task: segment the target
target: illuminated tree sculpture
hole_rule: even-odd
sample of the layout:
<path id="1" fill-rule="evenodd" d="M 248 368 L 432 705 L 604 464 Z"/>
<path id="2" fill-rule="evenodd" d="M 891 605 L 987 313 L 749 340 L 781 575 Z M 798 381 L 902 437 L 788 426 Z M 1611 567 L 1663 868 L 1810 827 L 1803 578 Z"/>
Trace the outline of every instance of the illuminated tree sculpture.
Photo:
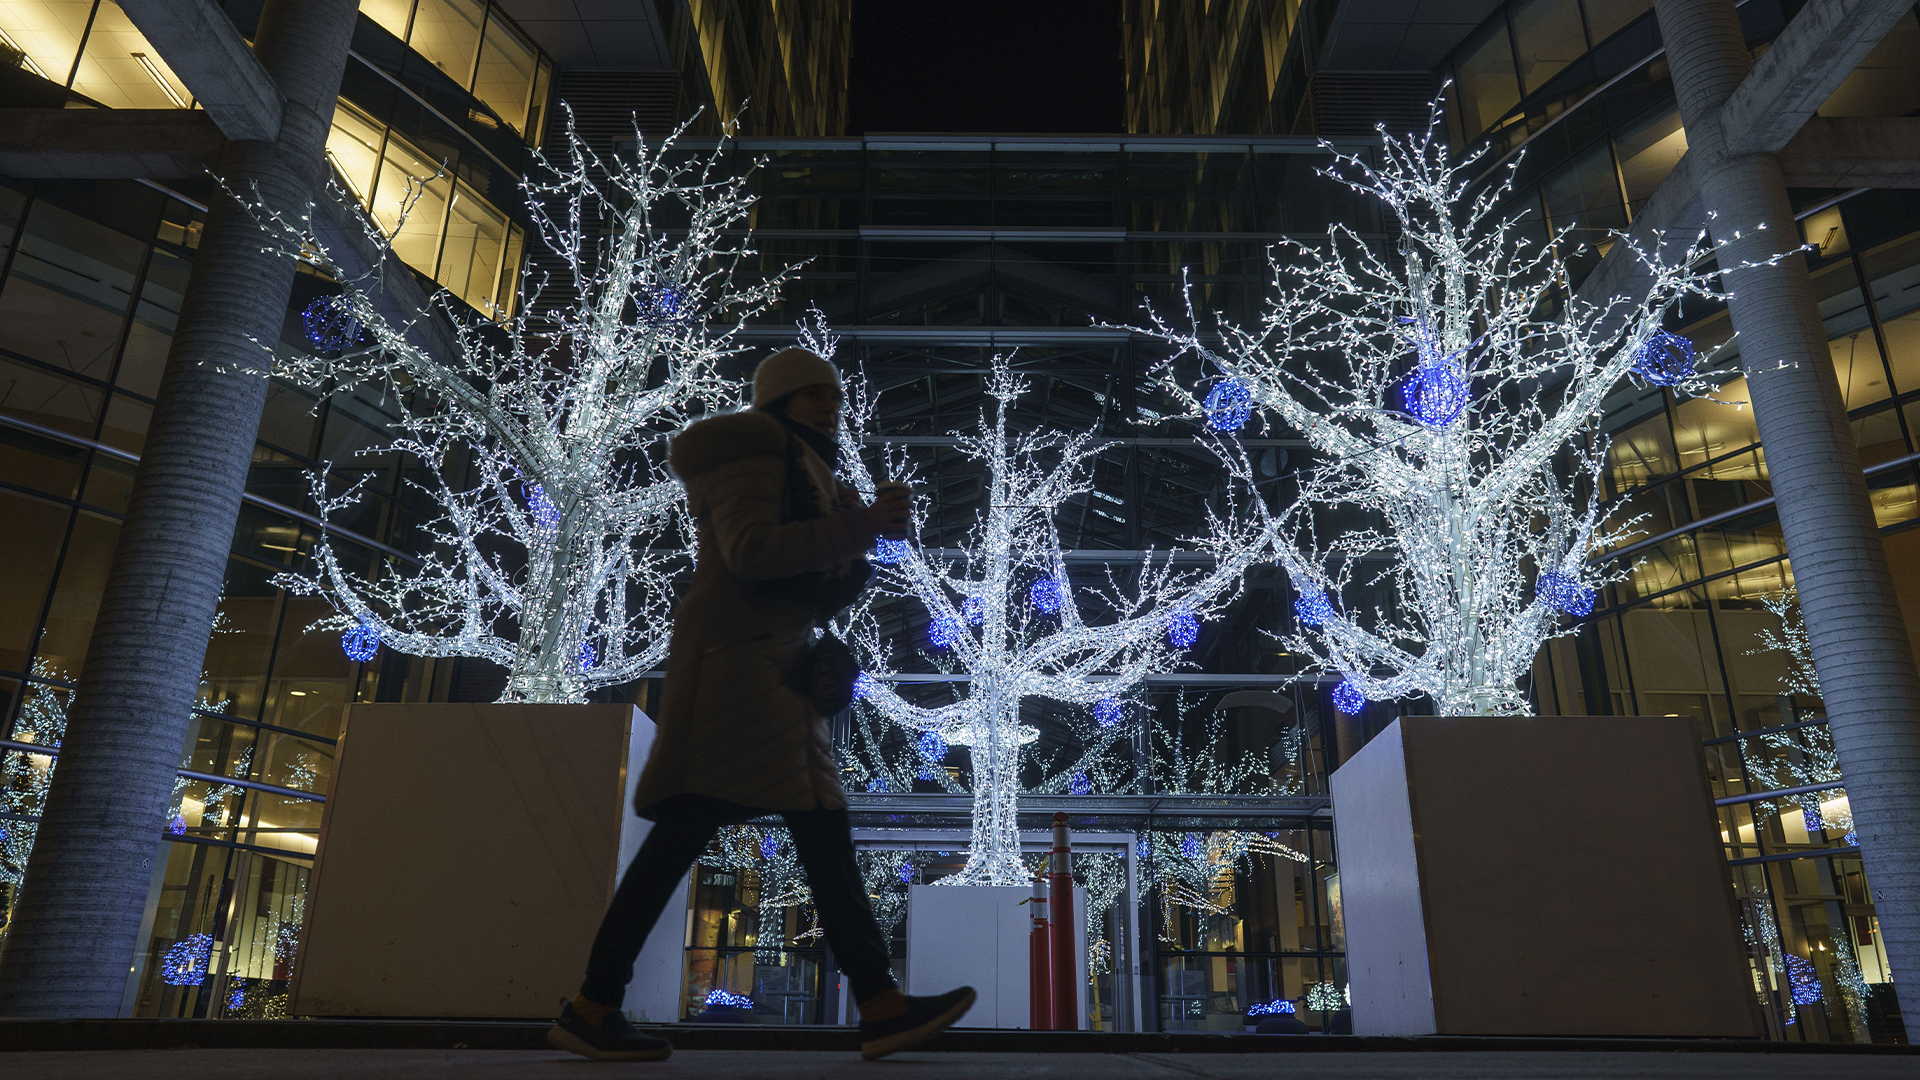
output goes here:
<path id="1" fill-rule="evenodd" d="M 430 478 L 418 483 L 443 511 L 424 531 L 431 546 L 416 569 L 390 562 L 369 578 L 347 567 L 324 532 L 316 541 L 309 572 L 281 576 L 285 588 L 326 597 L 337 613 L 315 625 L 341 631 L 349 656 L 368 660 L 381 644 L 417 656 L 484 658 L 510 670 L 502 701 L 578 702 L 595 687 L 626 682 L 659 665 L 667 645 L 672 579 L 687 564 L 685 545 L 675 539 L 684 497 L 665 467 L 665 440 L 690 420 L 731 401 L 740 391 L 718 371 L 719 362 L 745 348 L 734 343 L 739 325 L 774 301 L 785 274 L 762 275 L 741 229 L 752 203 L 744 176 L 723 174 L 719 153 L 702 158 L 675 153 L 673 138 L 623 157 L 599 158 L 573 134 L 569 117 L 568 151 L 558 162 L 540 156 L 525 187 L 540 240 L 563 268 L 568 303 L 535 315 L 538 292 L 498 326 L 466 311 L 444 290 L 405 322 L 383 314 L 382 272 L 394 257 L 388 238 L 363 218 L 374 266 L 358 273 L 319 237 L 311 222 L 261 214 L 285 250 L 342 283 L 341 292 L 308 310 L 312 354 L 281 360 L 279 374 L 336 391 L 373 383 L 400 398 L 403 436 L 380 451 L 427 463 Z M 312 478 L 323 519 L 356 501 L 358 490 L 328 494 L 324 468 Z M 427 348 L 422 330 L 437 314 L 453 325 L 449 350 Z"/>
<path id="2" fill-rule="evenodd" d="M 1661 329 L 1664 316 L 1685 296 L 1719 297 L 1699 263 L 1712 252 L 1703 235 L 1630 249 L 1652 283 L 1643 301 L 1574 299 L 1558 247 L 1530 242 L 1520 219 L 1496 216 L 1506 185 L 1469 197 L 1472 156 L 1455 165 L 1432 129 L 1423 137 L 1383 138 L 1380 167 L 1343 154 L 1329 175 L 1381 203 L 1401 229 L 1397 258 L 1335 224 L 1324 244 L 1283 243 L 1273 254 L 1274 291 L 1251 327 L 1216 319 L 1217 335 L 1201 331 L 1190 291 L 1185 329 L 1152 314 L 1154 333 L 1215 365 L 1223 378 L 1203 395 L 1165 371 L 1164 385 L 1214 428 L 1212 441 L 1246 487 L 1255 477 L 1229 433 L 1254 414 L 1271 414 L 1303 436 L 1318 455 L 1294 502 L 1280 509 L 1255 500 L 1274 553 L 1296 587 L 1299 630 L 1287 647 L 1345 675 L 1342 707 L 1427 694 L 1443 715 L 1524 715 L 1529 705 L 1517 685 L 1545 639 L 1565 632 L 1561 616 L 1587 614 L 1611 571 L 1589 564 L 1588 556 L 1620 535 L 1595 497 L 1604 451 L 1594 429 L 1604 399 L 1630 378 L 1696 393 L 1707 387 L 1690 343 Z M 1398 599 L 1391 610 L 1347 611 L 1338 601 L 1365 561 L 1385 559 L 1386 569 L 1368 583 L 1388 586 Z M 1335 514 L 1369 523 L 1328 536 L 1315 531 Z"/>
<path id="3" fill-rule="evenodd" d="M 1036 791 L 1090 791 L 1096 786 L 1088 774 L 1126 730 L 1102 701 L 1117 702 L 1152 673 L 1174 670 L 1206 617 L 1233 594 L 1253 553 L 1246 545 L 1222 545 L 1215 566 L 1205 572 L 1178 572 L 1149 553 L 1130 588 L 1107 570 L 1103 587 L 1083 586 L 1069 570 L 1055 521 L 1063 506 L 1092 492 L 1091 463 L 1099 448 L 1093 433 L 1052 430 L 1018 435 L 1009 430 L 1009 413 L 1027 388 L 998 357 L 985 383 L 991 404 L 972 433 L 957 433 L 957 449 L 984 467 L 987 505 L 953 561 L 907 544 L 880 552 L 876 591 L 917 601 L 928 614 L 930 649 L 949 672 L 968 676 L 958 699 L 935 707 L 912 702 L 895 691 L 889 650 L 869 618 L 853 634 L 869 668 L 859 686 L 866 708 L 906 731 L 926 761 L 935 765 L 951 745 L 969 748 L 974 806 L 970 851 L 962 873 L 942 880 L 955 884 L 1021 885 L 1031 878 L 1021 862 L 1017 812 L 1023 772 L 1038 732 L 1019 721 L 1022 701 L 1039 697 L 1094 710 L 1102 718 L 1083 725 L 1083 749 L 1074 760 L 1047 772 Z M 956 784 L 943 768 L 925 773 L 944 787 Z M 900 790 L 882 767 L 875 776 L 880 787 Z M 1098 605 L 1097 621 L 1083 617 L 1082 603 Z M 913 531 L 919 536 L 926 522 L 918 510 Z"/>

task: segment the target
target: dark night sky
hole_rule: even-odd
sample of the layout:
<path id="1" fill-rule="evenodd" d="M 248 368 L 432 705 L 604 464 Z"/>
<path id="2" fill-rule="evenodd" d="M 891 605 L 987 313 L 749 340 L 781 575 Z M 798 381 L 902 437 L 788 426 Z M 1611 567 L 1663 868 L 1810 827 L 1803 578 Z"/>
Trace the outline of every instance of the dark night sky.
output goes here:
<path id="1" fill-rule="evenodd" d="M 1119 132 L 1122 127 L 1122 68 L 1120 58 L 1120 5 L 1118 0 L 854 0 L 848 132 Z"/>

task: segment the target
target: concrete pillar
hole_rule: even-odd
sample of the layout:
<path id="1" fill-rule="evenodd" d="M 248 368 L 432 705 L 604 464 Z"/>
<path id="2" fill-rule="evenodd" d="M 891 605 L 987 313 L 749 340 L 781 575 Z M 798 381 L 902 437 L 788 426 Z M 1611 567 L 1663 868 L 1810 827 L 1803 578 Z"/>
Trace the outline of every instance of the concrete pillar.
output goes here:
<path id="1" fill-rule="evenodd" d="M 267 388 L 261 342 L 279 339 L 294 272 L 288 261 L 263 253 L 256 224 L 232 199 L 217 195 L 203 233 L 75 701 L 13 925 L 0 952 L 0 1016 L 96 1017 L 117 1015 L 197 687 Z M 323 154 L 357 12 L 356 0 L 267 0 L 253 49 L 286 101 L 277 140 L 229 142 L 219 167 L 230 188 L 286 211 L 301 212 L 321 190 L 326 168 Z"/>
<path id="2" fill-rule="evenodd" d="M 1731 313 L 1789 555 L 1887 953 L 1896 978 L 1912 980 L 1901 996 L 1920 1003 L 1920 806 L 1920 684 L 1804 258 L 1796 252 L 1775 264 L 1731 272 Z M 1721 108 L 1752 69 L 1733 0 L 1655 0 L 1689 146 L 1688 158 L 1716 239 L 1730 244 L 1720 257 L 1723 267 L 1796 249 L 1800 242 L 1777 157 L 1770 154 L 1730 154 L 1720 124 Z"/>

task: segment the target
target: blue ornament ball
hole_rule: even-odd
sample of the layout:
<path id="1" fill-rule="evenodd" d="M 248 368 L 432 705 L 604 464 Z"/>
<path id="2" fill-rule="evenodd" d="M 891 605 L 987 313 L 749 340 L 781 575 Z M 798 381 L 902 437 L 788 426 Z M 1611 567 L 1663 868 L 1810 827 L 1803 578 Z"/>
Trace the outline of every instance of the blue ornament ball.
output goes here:
<path id="1" fill-rule="evenodd" d="M 911 884 L 913 879 L 914 873 L 913 868 L 910 864 L 902 863 L 899 867 L 897 873 L 898 878 L 902 884 Z"/>
<path id="2" fill-rule="evenodd" d="M 959 626 L 950 616 L 938 615 L 930 622 L 928 630 L 928 639 L 933 648 L 943 651 L 949 649 L 959 634 Z"/>
<path id="3" fill-rule="evenodd" d="M 1336 618 L 1336 612 L 1325 593 L 1316 591 L 1310 593 L 1303 591 L 1294 602 L 1293 609 L 1297 619 L 1304 625 L 1310 627 L 1318 627 Z"/>
<path id="4" fill-rule="evenodd" d="M 864 700 L 877 690 L 879 684 L 872 676 L 862 670 L 856 674 L 852 690 L 854 700 Z"/>
<path id="5" fill-rule="evenodd" d="M 684 293 L 670 286 L 665 286 L 647 290 L 638 302 L 638 314 L 641 321 L 651 327 L 661 327 L 685 320 L 691 315 L 690 306 Z"/>
<path id="6" fill-rule="evenodd" d="M 583 673 L 590 671 L 595 665 L 597 661 L 597 653 L 591 642 L 583 641 L 579 643 L 577 659 L 579 670 Z"/>
<path id="7" fill-rule="evenodd" d="M 969 624 L 977 627 L 984 623 L 986 616 L 986 607 L 984 598 L 978 594 L 967 596 L 963 603 L 963 616 Z"/>
<path id="8" fill-rule="evenodd" d="M 1680 384 L 1695 373 L 1698 352 L 1692 342 L 1683 336 L 1661 330 L 1654 333 L 1634 354 L 1633 371 L 1650 383 L 1666 386 Z"/>
<path id="9" fill-rule="evenodd" d="M 1088 795 L 1092 789 L 1091 779 L 1085 771 L 1074 772 L 1070 780 L 1069 787 L 1070 793 L 1076 795 Z"/>
<path id="10" fill-rule="evenodd" d="M 1123 704 L 1117 699 L 1109 697 L 1100 699 L 1093 705 L 1093 715 L 1098 724 L 1103 727 L 1112 727 L 1118 724 L 1123 717 Z"/>
<path id="11" fill-rule="evenodd" d="M 1575 576 L 1555 570 L 1542 573 L 1536 583 L 1536 595 L 1550 607 L 1578 618 L 1591 614 L 1597 595 L 1596 590 L 1583 584 Z"/>
<path id="12" fill-rule="evenodd" d="M 1200 843 L 1198 837 L 1192 833 L 1186 833 L 1181 843 L 1181 853 L 1188 858 L 1198 857 L 1200 853 Z"/>
<path id="13" fill-rule="evenodd" d="M 381 643 L 381 638 L 378 628 L 368 623 L 363 622 L 346 630 L 342 635 L 342 647 L 345 654 L 349 659 L 358 662 L 372 661 Z"/>
<path id="14" fill-rule="evenodd" d="M 921 756 L 928 761 L 937 763 L 944 759 L 949 749 L 949 745 L 945 738 L 938 732 L 930 730 L 922 733 L 918 743 L 918 750 Z"/>
<path id="15" fill-rule="evenodd" d="M 357 343 L 361 335 L 361 328 L 344 296 L 333 295 L 317 298 L 304 308 L 301 315 L 304 332 L 313 348 L 325 352 L 343 351 Z"/>
<path id="16" fill-rule="evenodd" d="M 1426 427 L 1444 427 L 1450 425 L 1462 415 L 1471 400 L 1470 382 L 1457 364 L 1443 362 L 1421 368 L 1409 378 L 1402 390 L 1406 412 Z"/>
<path id="17" fill-rule="evenodd" d="M 535 484 L 527 489 L 528 508 L 537 528 L 544 532 L 550 533 L 556 531 L 561 521 L 561 512 L 546 494 L 543 485 Z"/>
<path id="18" fill-rule="evenodd" d="M 1366 696 L 1349 682 L 1343 681 L 1332 690 L 1332 698 L 1336 708 L 1344 715 L 1356 715 L 1363 709 L 1367 702 Z"/>
<path id="19" fill-rule="evenodd" d="M 909 552 L 909 541 L 901 540 L 881 539 L 876 542 L 875 550 L 872 555 L 872 561 L 887 565 L 895 565 L 905 559 Z"/>
<path id="20" fill-rule="evenodd" d="M 764 859 L 772 859 L 778 852 L 778 843 L 775 837 L 769 835 L 762 838 L 759 849 L 760 856 Z"/>
<path id="21" fill-rule="evenodd" d="M 1204 407 L 1209 425 L 1215 430 L 1225 432 L 1238 432 L 1251 418 L 1252 399 L 1250 390 L 1245 384 L 1233 379 L 1226 379 L 1214 384 L 1205 400 Z"/>
<path id="22" fill-rule="evenodd" d="M 1066 586 L 1059 580 L 1049 577 L 1044 577 L 1034 583 L 1029 590 L 1029 597 L 1034 608 L 1044 615 L 1052 616 L 1058 614 L 1066 599 Z"/>
<path id="23" fill-rule="evenodd" d="M 1148 839 L 1142 838 L 1137 840 L 1135 852 L 1137 858 L 1143 859 L 1148 857 L 1150 850 Z"/>
<path id="24" fill-rule="evenodd" d="M 1184 650 L 1193 646 L 1198 639 L 1200 628 L 1200 621 L 1194 613 L 1188 610 L 1180 609 L 1169 614 L 1166 620 L 1166 630 L 1169 642 L 1173 647 Z"/>

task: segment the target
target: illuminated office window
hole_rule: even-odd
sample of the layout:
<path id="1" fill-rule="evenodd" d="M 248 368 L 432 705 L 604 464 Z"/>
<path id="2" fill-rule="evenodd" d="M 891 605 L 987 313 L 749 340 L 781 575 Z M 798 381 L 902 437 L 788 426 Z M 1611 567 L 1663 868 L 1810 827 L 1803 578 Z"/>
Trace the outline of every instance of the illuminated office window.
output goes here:
<path id="1" fill-rule="evenodd" d="M 415 11 L 408 39 L 409 46 L 432 63 L 462 88 L 471 86 L 482 26 L 486 15 L 486 3 L 475 0 L 420 0 Z"/>
<path id="2" fill-rule="evenodd" d="M 413 5 L 412 0 L 360 0 L 359 11 L 404 42 L 407 38 Z"/>
<path id="3" fill-rule="evenodd" d="M 429 274 L 434 272 L 451 189 L 450 177 L 439 173 L 442 163 L 429 159 L 399 135 L 389 133 L 372 202 L 372 214 L 379 227 L 391 236 L 393 252 L 409 265 Z"/>
<path id="4" fill-rule="evenodd" d="M 344 100 L 337 104 L 327 145 L 328 159 L 351 196 L 363 206 L 367 208 L 377 178 L 385 131 L 385 127 Z"/>
<path id="5" fill-rule="evenodd" d="M 446 239 L 437 276 L 439 283 L 474 307 L 491 316 L 495 316 L 496 285 L 499 279 L 509 226 L 506 216 L 479 198 L 464 182 L 456 183 L 446 230 Z"/>
<path id="6" fill-rule="evenodd" d="M 526 133 L 529 108 L 529 91 L 534 84 L 538 66 L 538 53 L 530 42 L 503 18 L 489 18 L 472 91 L 474 96 L 493 111 L 506 125 L 518 133 Z"/>

